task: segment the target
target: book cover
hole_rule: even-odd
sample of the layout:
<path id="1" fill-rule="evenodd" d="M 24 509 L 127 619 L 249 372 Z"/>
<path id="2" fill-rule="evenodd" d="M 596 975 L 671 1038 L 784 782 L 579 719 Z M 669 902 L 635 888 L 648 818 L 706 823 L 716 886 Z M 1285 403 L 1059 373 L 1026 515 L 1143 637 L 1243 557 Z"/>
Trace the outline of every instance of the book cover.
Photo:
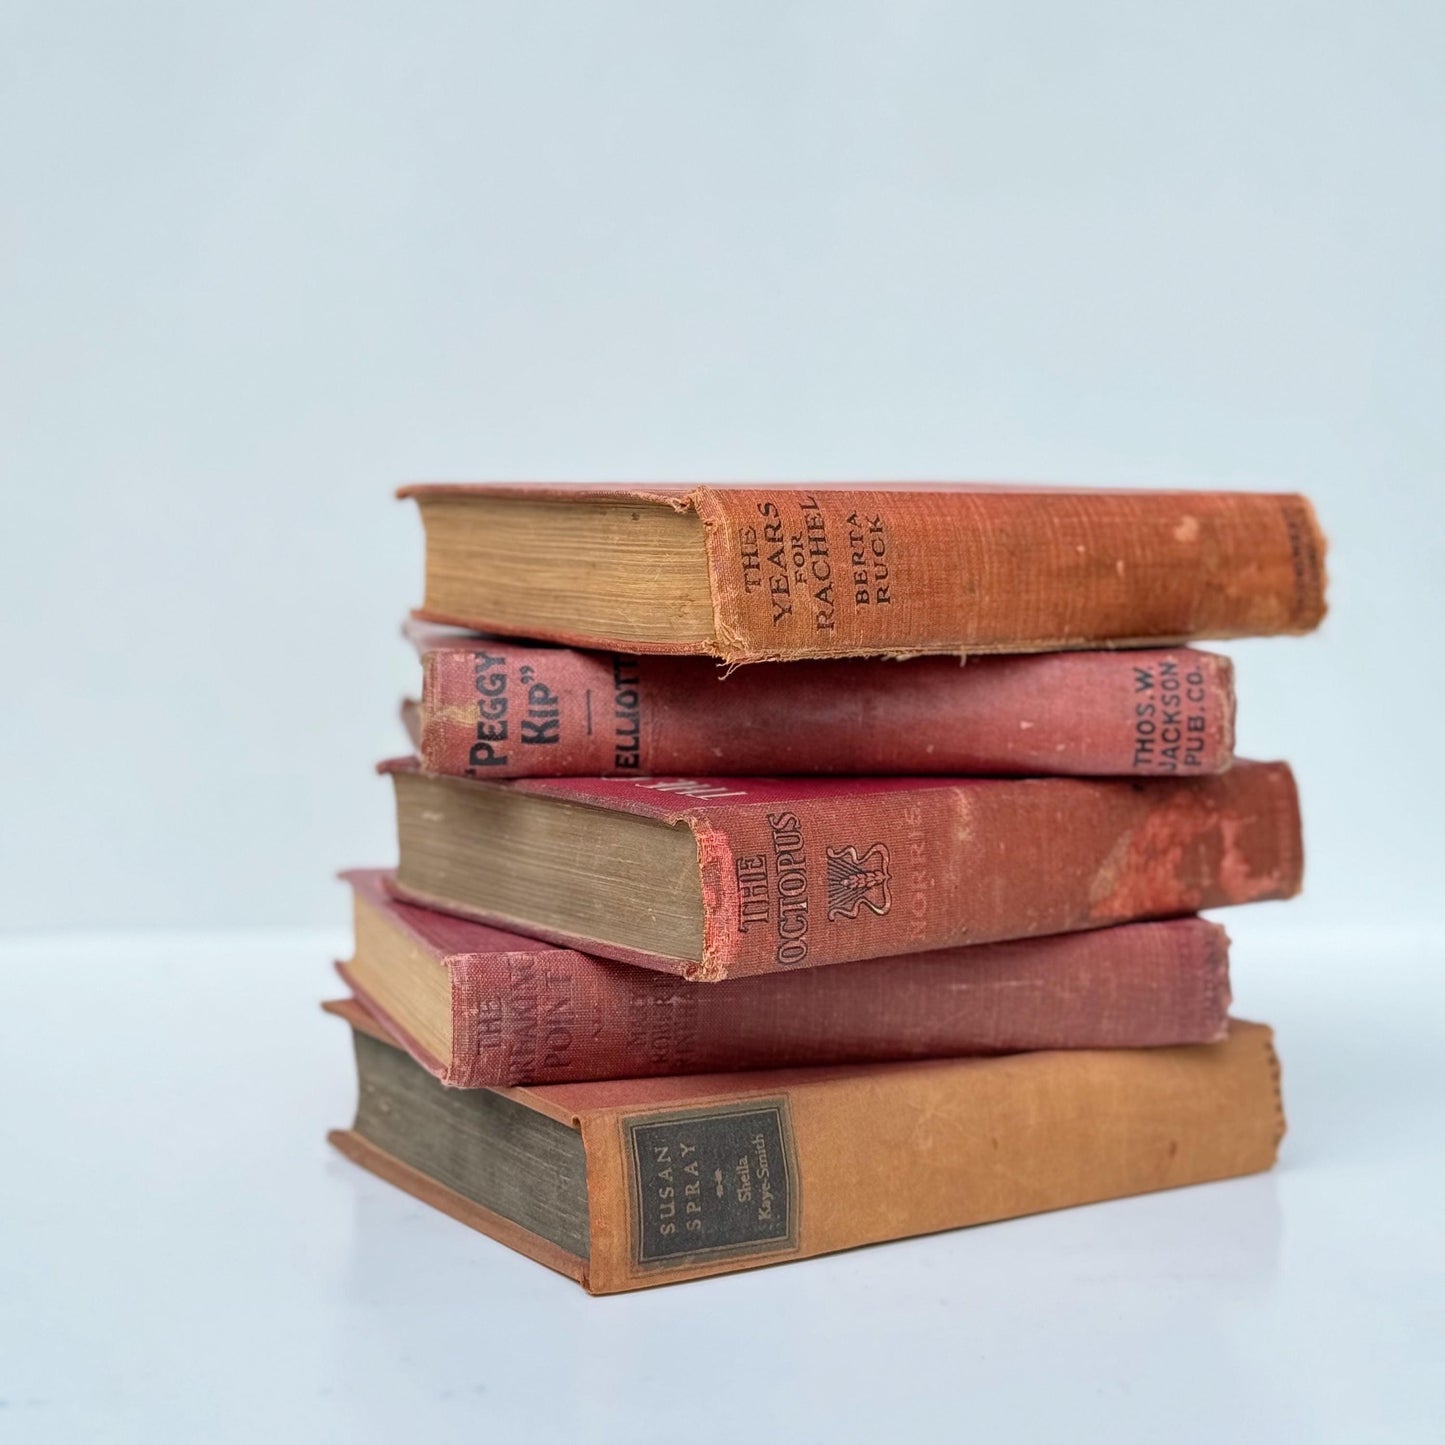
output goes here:
<path id="1" fill-rule="evenodd" d="M 1221 775 L 1184 779 L 526 779 L 497 783 L 422 774 L 407 760 L 389 765 L 398 794 L 400 861 L 395 885 L 401 896 L 610 957 L 704 981 L 1072 931 L 1295 895 L 1304 869 L 1298 801 L 1292 773 L 1284 763 L 1239 762 Z M 547 827 L 567 855 L 566 888 L 547 885 L 533 848 L 500 853 L 494 867 L 433 863 L 438 825 L 493 844 L 500 812 L 518 815 L 517 799 L 531 800 L 523 833 L 534 845 Z M 643 818 L 663 829 L 673 862 L 652 872 L 641 861 L 641 843 L 657 834 L 634 827 L 629 841 L 579 854 L 569 840 L 597 815 L 584 808 Z M 665 903 L 683 922 L 667 931 L 615 927 L 623 899 L 650 921 Z"/>
<path id="2" fill-rule="evenodd" d="M 399 901 L 388 892 L 379 869 L 343 874 L 355 892 L 357 944 L 353 960 L 337 966 L 344 980 L 389 1036 L 445 1085 L 466 1088 L 1070 1048 L 1144 1047 L 1215 1041 L 1223 1038 L 1229 1001 L 1228 940 L 1222 927 L 1193 917 L 707 984 L 605 960 Z M 434 973 L 426 988 L 443 1019 L 409 1024 L 389 973 Z"/>
<path id="3" fill-rule="evenodd" d="M 400 490 L 419 504 L 427 534 L 427 594 L 420 616 L 495 633 L 529 636 L 622 652 L 704 653 L 732 663 L 868 654 L 1047 651 L 1306 632 L 1318 625 L 1325 611 L 1324 539 L 1306 498 L 1290 494 L 1013 487 L 986 484 L 816 483 L 808 484 L 530 486 L 417 484 Z"/>
<path id="4" fill-rule="evenodd" d="M 706 658 L 602 653 L 526 644 L 414 624 L 407 630 L 422 658 L 423 688 L 415 719 L 409 723 L 425 770 L 481 778 L 719 774 L 1187 776 L 1222 771 L 1232 760 L 1235 703 L 1232 666 L 1226 657 L 1188 648 L 956 658 L 872 659 L 783 663 L 723 673 Z"/>
<path id="5" fill-rule="evenodd" d="M 392 1046 L 363 1009 L 349 1001 L 327 1006 L 353 1025 L 361 1083 L 356 1122 L 328 1137 L 349 1158 L 444 1212 L 603 1294 L 692 1279 L 880 1242 L 1266 1170 L 1274 1163 L 1285 1126 L 1272 1033 L 1262 1025 L 1234 1022 L 1224 1043 L 1164 1049 L 1043 1052 L 999 1057 L 587 1083 L 506 1090 L 447 1090 Z"/>

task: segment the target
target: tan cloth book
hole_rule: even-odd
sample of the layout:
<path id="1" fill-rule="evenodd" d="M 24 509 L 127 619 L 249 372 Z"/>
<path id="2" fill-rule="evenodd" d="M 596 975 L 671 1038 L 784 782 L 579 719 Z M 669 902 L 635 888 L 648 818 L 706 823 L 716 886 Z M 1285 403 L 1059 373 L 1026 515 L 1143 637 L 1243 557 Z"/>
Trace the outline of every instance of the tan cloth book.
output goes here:
<path id="1" fill-rule="evenodd" d="M 1005 1218 L 1262 1171 L 1273 1165 L 1285 1127 L 1271 1030 L 1235 1021 L 1225 1043 L 1160 1049 L 1045 1052 L 999 1057 L 476 1090 L 447 1089 L 390 1042 L 358 1004 L 327 1004 L 354 1028 L 360 1098 L 354 1126 L 329 1137 L 346 1156 L 434 1206 L 601 1294 L 653 1286 Z"/>

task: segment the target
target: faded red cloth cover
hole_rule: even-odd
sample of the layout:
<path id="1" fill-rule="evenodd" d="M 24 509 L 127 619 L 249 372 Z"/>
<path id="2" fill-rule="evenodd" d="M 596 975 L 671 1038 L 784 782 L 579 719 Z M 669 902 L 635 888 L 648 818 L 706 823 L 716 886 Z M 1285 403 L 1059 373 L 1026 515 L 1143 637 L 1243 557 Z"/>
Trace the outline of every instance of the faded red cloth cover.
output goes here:
<path id="1" fill-rule="evenodd" d="M 525 922 L 528 931 L 570 946 L 706 981 L 1022 937 L 1059 933 L 1296 894 L 1302 882 L 1303 857 L 1297 791 L 1287 764 L 1241 762 L 1222 774 L 1202 778 L 1149 780 L 864 778 L 856 779 L 527 779 L 497 783 L 448 778 L 446 787 L 511 789 L 576 804 L 630 812 L 689 829 L 696 840 L 704 911 L 703 958 L 689 961 L 638 951 Z M 477 911 L 416 889 L 404 847 L 395 887 L 408 900 L 480 917 Z M 416 767 L 408 760 L 382 765 L 392 772 Z"/>
<path id="2" fill-rule="evenodd" d="M 1309 632 L 1325 612 L 1324 538 L 1306 498 L 1284 494 L 1021 487 L 979 483 L 809 483 L 785 484 L 530 486 L 510 484 L 411 485 L 398 492 L 417 501 L 430 539 L 469 498 L 514 499 L 536 505 L 651 504 L 697 520 L 699 547 L 705 554 L 715 633 L 710 641 L 637 643 L 636 651 L 706 653 L 734 663 L 845 655 L 1049 651 L 1089 646 L 1160 645 L 1194 639 Z M 584 646 L 628 651 L 627 643 L 574 622 L 537 620 L 527 634 Z M 487 632 L 506 630 L 495 616 L 451 614 L 431 596 L 418 615 Z M 485 554 L 480 563 L 506 577 L 511 558 Z"/>
<path id="3" fill-rule="evenodd" d="M 436 1059 L 365 993 L 346 964 L 337 965 L 345 981 L 396 1041 L 446 1085 L 481 1087 L 1067 1048 L 1131 1047 L 1209 1042 L 1224 1037 L 1229 999 L 1227 936 L 1220 926 L 1191 918 L 784 973 L 711 986 L 603 960 L 399 901 L 387 893 L 380 870 L 344 874 L 363 903 L 445 970 L 451 983 L 453 1048 L 450 1059 Z"/>
<path id="4" fill-rule="evenodd" d="M 1233 667 L 1225 657 L 1186 648 L 983 657 L 793 662 L 741 669 L 725 676 L 706 658 L 621 655 L 516 643 L 415 624 L 406 629 L 422 656 L 423 680 L 418 739 L 423 766 L 430 772 L 495 779 L 559 776 L 858 774 L 1017 775 L 1188 775 L 1221 771 L 1232 759 L 1234 713 Z"/>

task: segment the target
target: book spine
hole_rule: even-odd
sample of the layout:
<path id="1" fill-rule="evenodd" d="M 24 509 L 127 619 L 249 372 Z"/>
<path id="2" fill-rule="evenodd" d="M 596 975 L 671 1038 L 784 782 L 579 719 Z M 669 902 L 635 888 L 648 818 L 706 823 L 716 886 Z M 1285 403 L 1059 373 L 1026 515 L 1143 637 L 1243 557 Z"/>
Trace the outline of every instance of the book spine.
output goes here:
<path id="1" fill-rule="evenodd" d="M 686 813 L 697 841 L 704 907 L 703 960 L 689 975 L 704 981 L 1078 930 L 1296 894 L 1303 876 L 1297 789 L 1287 764 L 1242 762 L 1214 777 L 1123 782 L 1064 778 L 1007 780 L 895 791 L 854 791 L 769 805 L 728 804 Z"/>
<path id="2" fill-rule="evenodd" d="M 1229 996 L 1227 939 L 1223 929 L 1201 919 L 1183 919 L 859 964 L 710 985 L 559 951 L 457 956 L 451 960 L 453 1057 L 445 1063 L 424 1054 L 369 1004 L 414 1057 L 447 1085 L 471 1088 L 703 1073 L 723 1070 L 871 1062 L 1050 1049 L 1160 1046 L 1215 1041 L 1223 1036 Z"/>
<path id="3" fill-rule="evenodd" d="M 591 1235 L 585 1285 L 596 1294 L 640 1288 L 974 1224 L 1261 1171 L 1272 1167 L 1284 1129 L 1278 1065 L 1268 1028 L 1236 1023 L 1224 1044 L 1171 1049 L 1035 1053 L 990 1060 L 917 1064 L 807 1076 L 760 1077 L 752 1090 L 742 1081 L 733 1097 L 699 1099 L 691 1107 L 634 1105 L 583 1114 Z"/>
<path id="4" fill-rule="evenodd" d="M 691 497 L 704 526 L 719 656 L 731 663 L 867 653 L 1031 651 L 1305 632 L 1316 626 L 1324 613 L 1323 539 L 1307 500 L 1297 496 L 1237 493 L 1057 493 L 1041 490 L 915 493 L 705 487 Z"/>
<path id="5" fill-rule="evenodd" d="M 724 678 L 708 660 L 618 656 L 555 648 L 514 647 L 499 639 L 423 652 L 423 694 L 416 726 L 423 766 L 429 772 L 481 778 L 716 774 L 1189 775 L 1221 771 L 1232 759 L 1234 704 L 1232 668 L 1227 658 L 1189 649 L 1071 653 L 950 660 L 811 662 L 742 669 Z"/>

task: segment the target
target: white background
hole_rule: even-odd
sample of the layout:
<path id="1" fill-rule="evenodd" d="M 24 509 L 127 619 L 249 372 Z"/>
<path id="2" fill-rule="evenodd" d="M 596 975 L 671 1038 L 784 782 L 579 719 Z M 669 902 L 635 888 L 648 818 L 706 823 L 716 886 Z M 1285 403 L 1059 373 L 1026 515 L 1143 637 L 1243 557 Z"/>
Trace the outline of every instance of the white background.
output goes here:
<path id="1" fill-rule="evenodd" d="M 1441 931 L 1445 388 L 1445 11 L 1437 4 L 689 3 L 99 4 L 0 0 L 0 933 L 0 1197 L 0 1437 L 35 1440 L 604 1438 L 886 1438 L 1318 1439 L 1431 1439 L 1441 1422 Z M 395 629 L 420 592 L 420 529 L 389 493 L 403 479 L 953 477 L 1307 490 L 1331 536 L 1332 616 L 1317 637 L 1239 645 L 1241 747 L 1297 765 L 1310 859 L 1306 899 L 1232 914 L 1239 1006 L 1279 1025 L 1293 1129 L 1275 1175 L 599 1303 L 327 1155 L 320 1135 L 352 1106 L 344 1036 L 312 1011 L 345 935 L 335 868 L 393 858 L 388 794 L 369 766 L 402 745 L 393 706 L 416 670 Z"/>
<path id="2" fill-rule="evenodd" d="M 1242 747 L 1296 762 L 1306 801 L 1311 893 L 1289 916 L 1324 927 L 1434 920 L 1440 861 L 1445 329 L 1445 12 L 1439 5 L 691 4 L 100 5 L 0 3 L 0 486 L 3 811 L 0 815 L 0 930 L 340 923 L 346 906 L 333 869 L 392 859 L 388 791 L 369 766 L 403 745 L 392 710 L 415 670 L 395 630 L 420 595 L 420 527 L 390 490 L 410 478 L 967 477 L 1308 490 L 1331 537 L 1334 612 L 1320 637 L 1239 647 Z"/>

